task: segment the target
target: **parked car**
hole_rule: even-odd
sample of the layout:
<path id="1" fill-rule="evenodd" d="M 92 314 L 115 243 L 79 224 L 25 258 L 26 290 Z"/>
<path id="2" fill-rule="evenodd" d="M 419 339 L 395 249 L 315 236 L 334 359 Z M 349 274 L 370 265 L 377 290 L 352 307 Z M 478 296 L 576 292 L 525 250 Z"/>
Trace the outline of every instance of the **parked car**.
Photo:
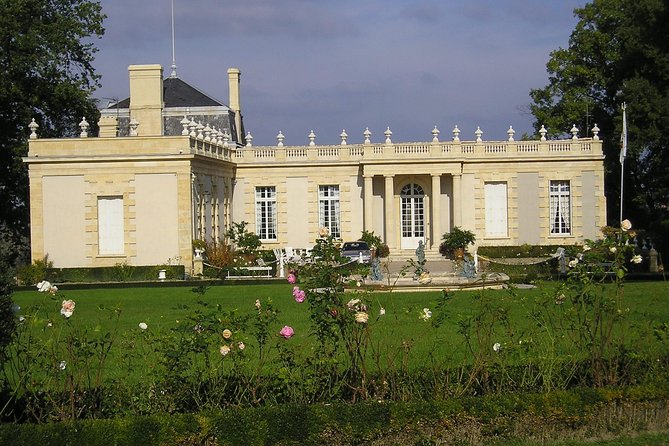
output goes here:
<path id="1" fill-rule="evenodd" d="M 361 263 L 371 263 L 371 252 L 369 247 L 367 243 L 363 241 L 355 241 L 353 242 L 346 242 L 342 245 L 341 252 L 342 257 L 348 258 L 353 261 L 358 261 Z"/>

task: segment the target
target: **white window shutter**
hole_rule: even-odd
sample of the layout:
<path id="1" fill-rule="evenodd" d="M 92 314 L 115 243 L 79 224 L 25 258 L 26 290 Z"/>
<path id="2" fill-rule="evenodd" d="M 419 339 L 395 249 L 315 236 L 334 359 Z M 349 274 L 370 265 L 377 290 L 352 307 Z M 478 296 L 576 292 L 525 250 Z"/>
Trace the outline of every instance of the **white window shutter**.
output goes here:
<path id="1" fill-rule="evenodd" d="M 486 235 L 496 237 L 506 237 L 508 233 L 507 200 L 507 184 L 504 182 L 489 182 L 485 184 L 485 199 Z"/>

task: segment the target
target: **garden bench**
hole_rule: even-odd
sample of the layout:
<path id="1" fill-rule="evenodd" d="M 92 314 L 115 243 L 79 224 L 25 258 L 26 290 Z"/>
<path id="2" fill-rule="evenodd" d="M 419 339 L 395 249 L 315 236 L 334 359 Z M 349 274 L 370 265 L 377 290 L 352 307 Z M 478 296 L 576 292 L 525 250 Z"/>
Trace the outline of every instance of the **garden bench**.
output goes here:
<path id="1" fill-rule="evenodd" d="M 227 278 L 241 278 L 258 277 L 271 278 L 272 266 L 240 266 L 235 268 L 232 270 L 227 270 Z M 233 274 L 237 271 L 247 271 L 251 274 L 245 275 L 239 275 Z"/>

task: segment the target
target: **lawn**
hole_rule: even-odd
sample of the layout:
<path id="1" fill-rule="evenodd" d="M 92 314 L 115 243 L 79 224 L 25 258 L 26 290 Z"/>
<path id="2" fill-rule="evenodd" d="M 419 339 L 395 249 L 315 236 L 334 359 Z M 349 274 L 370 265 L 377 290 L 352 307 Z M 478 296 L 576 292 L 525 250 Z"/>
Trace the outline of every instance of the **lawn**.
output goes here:
<path id="1" fill-rule="evenodd" d="M 297 304 L 291 295 L 292 285 L 284 283 L 273 284 L 212 286 L 202 295 L 187 287 L 141 288 L 106 288 L 60 291 L 56 297 L 34 291 L 19 291 L 14 294 L 14 299 L 24 313 L 33 305 L 43 305 L 42 318 L 34 322 L 33 327 L 38 336 L 53 337 L 53 329 L 63 324 L 64 319 L 59 313 L 61 300 L 70 298 L 76 302 L 75 313 L 66 323 L 95 333 L 110 332 L 118 334 L 106 365 L 106 377 L 141 381 L 146 365 L 140 362 L 151 362 L 152 350 L 141 342 L 145 336 L 161 336 L 182 324 L 198 324 L 189 318 L 202 300 L 212 307 L 220 304 L 221 310 L 236 310 L 241 314 L 254 314 L 256 298 L 265 303 L 270 298 L 278 312 L 277 319 L 268 329 L 277 336 L 271 342 L 289 346 L 299 355 L 308 356 L 318 343 L 311 334 L 308 303 Z M 461 321 L 471 320 L 481 312 L 481 291 L 453 291 L 445 302 L 441 292 L 373 293 L 353 290 L 351 298 L 362 297 L 369 305 L 370 354 L 367 360 L 370 366 L 402 362 L 412 369 L 426 366 L 453 367 L 469 362 L 471 357 L 460 331 Z M 481 342 L 500 343 L 503 350 L 517 352 L 517 344 L 537 342 L 536 320 L 530 316 L 544 296 L 553 292 L 557 284 L 548 282 L 535 289 L 518 289 L 511 293 L 505 290 L 485 290 L 484 295 L 492 305 L 508 308 L 510 331 L 500 326 L 488 333 L 494 340 L 481 336 Z M 650 349 L 654 330 L 669 325 L 669 285 L 665 282 L 639 282 L 625 284 L 625 304 L 629 333 L 626 337 L 628 342 L 641 341 Z M 235 341 L 244 341 L 249 357 L 257 346 L 255 340 L 246 333 L 235 333 Z M 290 339 L 284 340 L 277 335 L 283 325 L 292 326 L 296 334 Z M 420 319 L 425 307 L 435 315 L 429 320 Z M 110 319 L 111 312 L 100 308 L 120 310 L 119 317 Z M 435 327 L 433 322 L 444 312 L 443 323 Z M 134 373 L 125 368 L 131 361 L 141 361 L 131 365 Z M 139 328 L 140 322 L 148 325 L 146 332 Z M 140 354 L 132 355 L 130 349 L 140 349 Z M 652 344 L 652 348 L 663 349 L 661 344 Z M 385 315 L 379 316 L 380 307 L 385 308 Z M 217 351 L 220 345 L 211 345 Z M 606 289 L 612 291 L 613 284 Z"/>

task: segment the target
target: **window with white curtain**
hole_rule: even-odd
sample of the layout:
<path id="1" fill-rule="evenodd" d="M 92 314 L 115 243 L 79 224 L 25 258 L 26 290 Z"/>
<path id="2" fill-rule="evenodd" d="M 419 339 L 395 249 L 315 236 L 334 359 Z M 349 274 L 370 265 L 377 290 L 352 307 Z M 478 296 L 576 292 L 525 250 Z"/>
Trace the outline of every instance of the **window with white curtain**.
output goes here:
<path id="1" fill-rule="evenodd" d="M 508 233 L 507 210 L 507 182 L 486 182 L 484 186 L 485 198 L 485 222 L 486 236 L 493 237 L 506 237 Z"/>
<path id="2" fill-rule="evenodd" d="M 277 240 L 277 215 L 276 188 L 273 186 L 256 187 L 255 193 L 256 209 L 256 232 L 261 240 Z"/>
<path id="3" fill-rule="evenodd" d="M 111 196 L 109 197 L 98 197 L 98 247 L 99 255 L 124 255 L 124 221 L 123 196 Z"/>
<path id="4" fill-rule="evenodd" d="M 341 238 L 340 223 L 340 194 L 338 185 L 319 185 L 319 227 L 328 229 L 330 234 L 335 238 Z"/>
<path id="5" fill-rule="evenodd" d="M 571 234 L 571 209 L 570 186 L 570 182 L 566 180 L 551 180 L 549 184 L 549 207 L 550 229 L 550 234 L 561 235 L 567 235 Z"/>

